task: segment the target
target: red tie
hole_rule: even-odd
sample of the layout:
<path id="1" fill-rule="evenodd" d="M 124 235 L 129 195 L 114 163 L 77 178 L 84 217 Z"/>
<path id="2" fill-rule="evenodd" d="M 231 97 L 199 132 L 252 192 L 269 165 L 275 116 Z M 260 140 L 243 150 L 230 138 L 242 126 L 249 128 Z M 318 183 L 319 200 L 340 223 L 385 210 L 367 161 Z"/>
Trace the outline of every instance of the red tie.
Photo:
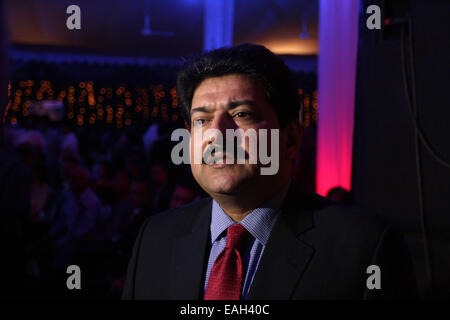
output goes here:
<path id="1" fill-rule="evenodd" d="M 227 229 L 227 241 L 225 249 L 221 252 L 215 261 L 210 275 L 206 291 L 204 297 L 205 300 L 239 300 L 240 298 L 243 282 L 243 274 L 242 251 L 249 234 L 247 230 L 240 224 L 234 224 Z"/>

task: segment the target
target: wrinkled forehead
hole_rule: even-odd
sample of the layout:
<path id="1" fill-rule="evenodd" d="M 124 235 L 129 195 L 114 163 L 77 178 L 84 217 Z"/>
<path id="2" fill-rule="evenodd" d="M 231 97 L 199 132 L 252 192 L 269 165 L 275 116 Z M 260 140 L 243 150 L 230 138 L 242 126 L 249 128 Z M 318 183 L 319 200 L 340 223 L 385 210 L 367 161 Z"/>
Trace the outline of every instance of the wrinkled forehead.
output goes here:
<path id="1" fill-rule="evenodd" d="M 231 101 L 250 100 L 257 102 L 265 100 L 265 94 L 261 85 L 256 81 L 244 75 L 233 74 L 219 77 L 214 77 L 203 80 L 194 92 L 191 107 L 191 109 L 199 106 L 212 107 L 220 107 L 225 105 Z"/>

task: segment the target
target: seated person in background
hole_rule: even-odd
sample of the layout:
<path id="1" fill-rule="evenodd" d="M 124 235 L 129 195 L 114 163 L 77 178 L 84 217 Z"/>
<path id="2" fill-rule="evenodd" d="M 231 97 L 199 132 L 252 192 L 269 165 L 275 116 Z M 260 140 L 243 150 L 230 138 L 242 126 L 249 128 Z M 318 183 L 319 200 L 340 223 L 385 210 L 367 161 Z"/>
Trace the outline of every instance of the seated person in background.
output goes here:
<path id="1" fill-rule="evenodd" d="M 48 211 L 50 203 L 54 194 L 54 190 L 48 183 L 46 177 L 47 169 L 44 164 L 38 164 L 33 167 L 33 178 L 31 200 L 31 210 L 29 218 L 32 221 L 37 221 L 42 220 L 47 221 L 46 211 Z"/>
<path id="2" fill-rule="evenodd" d="M 105 284 L 107 288 L 112 290 L 109 294 L 118 295 L 122 291 L 123 287 L 127 264 L 132 254 L 132 246 L 143 223 L 152 213 L 150 209 L 150 201 L 151 197 L 150 188 L 148 181 L 144 179 L 134 179 L 128 188 L 128 177 L 121 174 L 116 177 L 116 191 L 120 190 L 124 192 L 129 189 L 129 196 L 123 198 L 117 205 L 112 208 L 109 218 L 105 222 L 105 235 L 95 243 L 90 244 L 77 259 L 83 263 L 88 265 L 90 275 L 101 279 L 97 282 Z"/>
<path id="3" fill-rule="evenodd" d="M 173 208 L 185 205 L 190 203 L 197 199 L 198 195 L 197 191 L 197 187 L 192 182 L 186 181 L 181 181 L 176 184 L 170 201 L 169 208 Z"/>
<path id="4" fill-rule="evenodd" d="M 101 242 L 103 241 L 110 242 L 114 236 L 120 232 L 130 217 L 132 209 L 130 198 L 130 186 L 131 184 L 129 175 L 124 171 L 118 171 L 115 175 L 113 181 L 113 188 L 114 202 L 109 206 L 104 207 L 105 212 L 103 221 L 98 223 L 95 234 L 97 241 Z"/>
<path id="5" fill-rule="evenodd" d="M 132 247 L 139 230 L 143 223 L 152 213 L 150 209 L 150 202 L 151 196 L 149 183 L 144 179 L 136 179 L 131 182 L 129 196 L 112 208 L 110 215 L 105 222 L 104 231 L 104 236 L 96 238 L 98 241 L 91 246 L 95 254 L 99 256 L 101 253 L 108 258 L 105 259 L 115 261 L 114 266 L 109 266 L 106 270 L 114 275 L 121 270 L 125 271 L 128 260 L 131 255 Z"/>
<path id="6" fill-rule="evenodd" d="M 151 204 L 151 209 L 153 213 L 160 212 L 168 208 L 172 192 L 173 187 L 169 181 L 169 167 L 165 164 L 160 163 L 156 163 L 151 166 L 150 172 L 151 192 L 152 197 Z"/>
<path id="7" fill-rule="evenodd" d="M 89 171 L 80 165 L 70 170 L 69 177 L 69 189 L 64 190 L 58 202 L 57 218 L 56 222 L 50 230 L 50 234 L 55 241 L 56 247 L 55 268 L 58 269 L 66 268 L 78 247 L 87 240 L 90 233 L 94 228 L 101 211 L 101 201 L 92 190 L 89 186 Z"/>
<path id="8" fill-rule="evenodd" d="M 94 166 L 93 170 L 94 180 L 92 184 L 92 188 L 93 190 L 101 200 L 103 205 L 107 206 L 112 205 L 115 199 L 113 182 L 114 173 L 113 164 L 109 161 L 104 160 Z"/>
<path id="9" fill-rule="evenodd" d="M 149 183 L 144 179 L 136 179 L 131 182 L 130 191 L 130 202 L 131 206 L 128 217 L 124 220 L 123 227 L 119 231 L 112 239 L 113 243 L 115 243 L 118 250 L 122 251 L 128 257 L 131 253 L 132 247 L 139 230 L 145 220 L 153 213 L 150 208 L 150 202 L 151 196 Z"/>
<path id="10" fill-rule="evenodd" d="M 350 192 L 341 187 L 334 187 L 329 190 L 326 197 L 331 200 L 341 204 L 347 205 L 351 205 L 352 203 L 352 196 Z"/>

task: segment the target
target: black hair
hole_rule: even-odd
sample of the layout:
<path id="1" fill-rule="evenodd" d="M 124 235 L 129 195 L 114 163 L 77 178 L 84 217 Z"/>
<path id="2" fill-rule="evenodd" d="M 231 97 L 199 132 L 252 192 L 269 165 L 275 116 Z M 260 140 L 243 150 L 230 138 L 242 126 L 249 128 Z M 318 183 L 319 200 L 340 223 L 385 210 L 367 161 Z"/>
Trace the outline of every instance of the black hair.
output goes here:
<path id="1" fill-rule="evenodd" d="M 186 63 L 182 68 L 178 74 L 177 83 L 177 90 L 181 105 L 183 115 L 190 126 L 190 112 L 192 100 L 195 91 L 202 81 L 208 78 L 217 77 L 233 74 L 237 74 L 244 75 L 260 83 L 264 88 L 267 99 L 271 105 L 276 111 L 281 128 L 285 128 L 288 123 L 293 119 L 299 119 L 300 99 L 291 72 L 282 59 L 263 46 L 251 44 L 243 44 L 235 46 L 217 49 L 206 53 Z"/>

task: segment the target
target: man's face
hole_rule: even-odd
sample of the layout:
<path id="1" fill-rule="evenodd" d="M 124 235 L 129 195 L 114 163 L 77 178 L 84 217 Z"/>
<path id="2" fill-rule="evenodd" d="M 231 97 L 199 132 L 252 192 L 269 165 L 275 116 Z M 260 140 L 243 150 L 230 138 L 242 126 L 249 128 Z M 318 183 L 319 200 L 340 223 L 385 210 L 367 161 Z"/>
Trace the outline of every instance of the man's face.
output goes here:
<path id="1" fill-rule="evenodd" d="M 194 177 L 204 190 L 210 194 L 234 194 L 243 190 L 261 179 L 260 174 L 260 164 L 250 164 L 247 157 L 245 164 L 218 164 L 212 165 L 195 163 L 194 158 L 195 149 L 201 148 L 203 156 L 206 148 L 215 137 L 202 136 L 207 129 L 215 129 L 221 132 L 224 140 L 226 136 L 226 129 L 241 129 L 245 132 L 250 129 L 254 129 L 258 135 L 260 129 L 267 129 L 270 138 L 270 129 L 279 129 L 277 115 L 273 107 L 269 104 L 262 86 L 245 76 L 235 74 L 206 79 L 198 86 L 193 95 L 191 111 L 191 166 Z M 283 154 L 283 146 L 286 142 L 285 134 L 280 131 L 280 154 Z M 249 146 L 247 138 L 243 147 L 249 155 Z M 270 153 L 270 141 L 267 147 Z"/>

